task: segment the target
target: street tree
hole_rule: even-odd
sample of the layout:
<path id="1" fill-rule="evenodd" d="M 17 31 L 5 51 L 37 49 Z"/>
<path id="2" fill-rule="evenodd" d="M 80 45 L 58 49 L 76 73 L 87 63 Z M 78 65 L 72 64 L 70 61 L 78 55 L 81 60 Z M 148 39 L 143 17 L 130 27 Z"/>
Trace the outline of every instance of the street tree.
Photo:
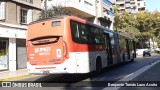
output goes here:
<path id="1" fill-rule="evenodd" d="M 154 45 L 154 41 L 160 42 L 160 41 L 158 41 L 160 38 L 160 13 L 157 11 L 153 12 L 153 13 L 148 11 L 142 12 L 135 14 L 134 15 L 126 12 L 120 13 L 122 14 L 117 13 L 118 11 L 117 7 L 115 10 L 116 12 L 115 11 L 114 25 L 114 29 L 118 32 L 124 33 L 125 35 L 129 35 L 134 38 L 138 43 L 139 41 L 139 45 L 143 46 L 141 47 L 144 48 L 142 47 L 147 43 L 145 42 L 149 42 L 148 45 L 149 43 L 148 47 L 149 47 L 151 43 L 150 40 L 153 42 L 153 47 Z"/>
<path id="2" fill-rule="evenodd" d="M 76 13 L 74 13 L 64 7 L 65 6 L 59 5 L 55 5 L 57 6 L 53 6 L 45 11 L 46 10 L 43 10 L 40 12 L 39 19 L 52 18 L 56 17 L 57 16 L 61 16 L 65 15 L 74 16 L 81 17 L 79 18 L 86 19 Z M 46 12 L 46 16 L 45 14 Z"/>
<path id="3" fill-rule="evenodd" d="M 134 38 L 136 42 L 137 41 L 138 41 L 137 37 L 140 35 L 140 31 L 135 27 L 136 19 L 135 20 L 134 15 L 127 13 L 129 12 L 124 12 L 121 14 L 118 13 L 117 7 L 115 7 L 114 10 L 115 13 L 114 14 L 115 18 L 114 16 L 114 30 L 116 30 L 118 32 L 122 33 L 126 35 Z"/>
<path id="4" fill-rule="evenodd" d="M 121 29 L 117 32 L 123 33 L 124 35 L 132 37 L 137 43 L 139 40 L 140 39 L 138 39 L 141 33 L 140 32 L 137 28 L 128 26 L 126 27 Z"/>
<path id="5" fill-rule="evenodd" d="M 155 31 L 154 34 L 156 38 L 155 39 L 158 43 L 159 48 L 160 46 L 160 12 L 156 10 L 153 12 L 153 17 L 151 18 L 154 18 L 155 23 L 154 27 Z"/>
<path id="6" fill-rule="evenodd" d="M 156 36 L 155 35 L 155 31 L 157 30 L 155 30 L 157 26 L 157 24 L 155 23 L 157 23 L 153 13 L 152 12 L 144 11 L 146 12 L 138 13 L 136 16 L 137 22 L 138 22 L 136 26 L 140 31 L 141 32 L 141 36 L 139 37 L 142 37 L 138 39 L 141 41 L 139 42 L 144 43 L 144 41 L 149 41 L 149 47 L 151 43 L 150 41 L 154 42 L 153 43 L 153 49 L 154 47 L 154 43 Z"/>

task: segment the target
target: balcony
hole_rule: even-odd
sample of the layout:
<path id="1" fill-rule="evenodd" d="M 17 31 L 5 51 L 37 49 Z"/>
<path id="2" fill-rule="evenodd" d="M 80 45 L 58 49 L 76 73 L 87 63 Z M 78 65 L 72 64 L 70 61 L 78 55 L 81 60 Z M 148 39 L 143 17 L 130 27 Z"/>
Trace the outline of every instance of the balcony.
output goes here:
<path id="1" fill-rule="evenodd" d="M 141 8 L 138 8 L 138 11 L 145 11 L 145 7 Z"/>
<path id="2" fill-rule="evenodd" d="M 130 2 L 135 2 L 135 0 L 130 0 Z"/>
<path id="3" fill-rule="evenodd" d="M 137 13 L 136 9 L 131 9 L 131 13 Z"/>
<path id="4" fill-rule="evenodd" d="M 20 0 L 22 1 L 33 4 L 33 0 Z"/>
<path id="5" fill-rule="evenodd" d="M 125 0 L 125 2 L 130 2 L 130 0 Z"/>
<path id="6" fill-rule="evenodd" d="M 137 2 L 138 8 L 145 8 L 145 2 L 143 1 L 139 1 Z"/>
<path id="7" fill-rule="evenodd" d="M 17 3 L 26 5 L 32 7 L 39 9 L 41 9 L 41 0 L 11 0 Z"/>
<path id="8" fill-rule="evenodd" d="M 136 5 L 135 4 L 131 4 L 130 7 L 132 8 L 136 8 Z"/>
<path id="9" fill-rule="evenodd" d="M 110 7 L 112 8 L 113 4 L 109 1 L 107 0 L 103 0 L 103 4 L 104 3 Z"/>
<path id="10" fill-rule="evenodd" d="M 128 12 L 131 12 L 131 9 L 127 9 L 124 11 Z"/>
<path id="11" fill-rule="evenodd" d="M 117 4 L 124 4 L 126 2 L 123 0 L 117 0 L 116 3 Z"/>
<path id="12" fill-rule="evenodd" d="M 131 7 L 130 4 L 125 4 L 125 7 Z"/>
<path id="13" fill-rule="evenodd" d="M 79 15 L 85 18 L 95 17 L 93 16 L 97 15 L 95 13 L 95 8 L 94 4 L 95 6 L 95 1 L 87 0 L 83 1 L 85 0 L 81 0 L 81 2 L 80 2 L 77 0 L 70 0 L 66 2 L 66 0 L 50 0 L 52 1 L 48 1 L 47 4 L 48 8 L 49 8 L 53 5 L 60 5 L 64 6 L 67 10 L 71 10 L 70 11 Z"/>
<path id="14" fill-rule="evenodd" d="M 125 9 L 125 6 L 119 6 L 119 9 Z"/>

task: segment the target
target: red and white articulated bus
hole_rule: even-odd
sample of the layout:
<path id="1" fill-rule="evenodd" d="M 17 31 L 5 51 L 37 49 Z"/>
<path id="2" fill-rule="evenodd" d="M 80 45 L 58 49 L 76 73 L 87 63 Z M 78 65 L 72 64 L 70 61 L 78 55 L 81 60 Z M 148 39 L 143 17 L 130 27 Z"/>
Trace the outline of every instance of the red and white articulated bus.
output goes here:
<path id="1" fill-rule="evenodd" d="M 135 56 L 135 46 L 132 39 L 123 35 L 117 33 L 100 26 L 91 23 L 85 20 L 78 18 L 74 16 L 63 16 L 59 17 L 36 21 L 29 24 L 28 26 L 26 42 L 27 54 L 27 68 L 29 73 L 40 74 L 61 74 L 61 73 L 65 74 L 70 73 L 70 74 L 81 73 L 88 73 L 92 71 L 96 71 L 99 72 L 104 68 L 112 65 L 129 61 L 134 60 Z"/>

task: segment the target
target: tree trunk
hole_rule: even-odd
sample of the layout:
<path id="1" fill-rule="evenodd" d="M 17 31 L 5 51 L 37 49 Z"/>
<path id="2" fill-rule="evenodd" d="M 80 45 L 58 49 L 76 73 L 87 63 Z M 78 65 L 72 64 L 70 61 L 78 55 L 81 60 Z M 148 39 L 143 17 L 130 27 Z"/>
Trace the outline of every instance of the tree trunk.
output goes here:
<path id="1" fill-rule="evenodd" d="M 154 38 L 152 38 L 153 44 L 153 49 L 155 49 L 154 40 Z"/>

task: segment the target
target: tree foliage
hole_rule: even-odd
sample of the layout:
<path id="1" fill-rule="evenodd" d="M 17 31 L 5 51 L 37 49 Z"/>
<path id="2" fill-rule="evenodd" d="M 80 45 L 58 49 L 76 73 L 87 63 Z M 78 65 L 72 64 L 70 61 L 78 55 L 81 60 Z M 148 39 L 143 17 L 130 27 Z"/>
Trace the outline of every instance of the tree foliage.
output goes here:
<path id="1" fill-rule="evenodd" d="M 119 13 L 115 12 L 115 16 L 114 29 L 119 32 L 121 32 L 125 34 L 130 35 L 132 37 L 138 42 L 142 45 L 144 44 L 144 41 L 149 41 L 151 39 L 152 41 L 156 41 L 157 39 L 157 42 L 160 42 L 160 41 L 158 41 L 160 38 L 160 12 L 159 12 L 155 10 L 156 11 L 152 12 L 147 11 L 138 13 L 134 15 L 126 12 L 121 13 L 123 14 L 117 14 Z"/>

